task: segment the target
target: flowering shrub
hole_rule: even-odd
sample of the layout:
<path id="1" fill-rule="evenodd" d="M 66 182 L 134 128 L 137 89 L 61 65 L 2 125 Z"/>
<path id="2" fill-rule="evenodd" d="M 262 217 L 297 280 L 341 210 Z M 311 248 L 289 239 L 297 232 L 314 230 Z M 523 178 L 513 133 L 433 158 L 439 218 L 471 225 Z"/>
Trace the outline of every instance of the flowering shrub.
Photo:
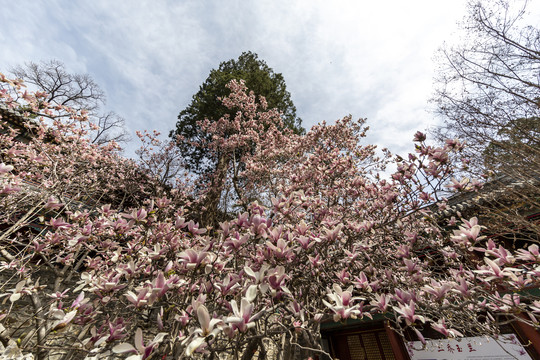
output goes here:
<path id="1" fill-rule="evenodd" d="M 440 196 L 444 186 L 467 188 L 462 181 L 453 179 L 453 159 L 463 146 L 452 140 L 439 149 L 428 145 L 420 132 L 415 137 L 415 152 L 406 159 L 394 159 L 397 170 L 386 180 L 379 172 L 391 161 L 389 153 L 378 159 L 374 147 L 359 145 L 365 133 L 362 122 L 346 118 L 333 125 L 320 124 L 302 137 L 282 131 L 279 114 L 258 105 L 242 83 L 231 82 L 231 95 L 223 102 L 238 109 L 237 117 L 199 123 L 214 136 L 210 148 L 229 158 L 213 179 L 201 179 L 196 195 L 179 181 L 173 190 L 146 146 L 144 152 L 152 171 L 121 158 L 112 144 L 102 148 L 85 140 L 85 114 L 72 114 L 73 123 L 40 123 L 39 113 L 70 110 L 50 107 L 36 95 L 25 95 L 25 103 L 15 102 L 3 92 L 2 103 L 35 119 L 29 144 L 14 141 L 16 134 L 8 128 L 0 138 L 0 222 L 0 274 L 4 280 L 1 288 L 0 340 L 6 345 L 13 340 L 24 353 L 32 352 L 36 358 L 113 358 L 144 359 L 231 355 L 247 359 L 257 352 L 265 354 L 269 347 L 285 358 L 301 350 L 307 354 L 323 353 L 319 343 L 321 322 L 386 315 L 398 333 L 409 327 L 422 339 L 421 329 L 430 327 L 447 337 L 496 333 L 500 315 L 538 327 L 540 301 L 519 291 L 539 284 L 540 256 L 536 244 L 513 253 L 481 235 L 484 230 L 474 218 L 461 221 L 451 235 L 442 229 L 436 214 L 446 205 Z M 218 225 L 201 226 L 199 213 L 192 211 L 229 186 L 236 187 L 239 209 Z M 0 76 L 2 82 L 23 91 L 22 85 Z M 241 190 L 236 182 L 240 176 L 244 181 Z M 167 144 L 163 155 L 173 151 Z M 254 151 L 236 151 L 248 147 Z"/>

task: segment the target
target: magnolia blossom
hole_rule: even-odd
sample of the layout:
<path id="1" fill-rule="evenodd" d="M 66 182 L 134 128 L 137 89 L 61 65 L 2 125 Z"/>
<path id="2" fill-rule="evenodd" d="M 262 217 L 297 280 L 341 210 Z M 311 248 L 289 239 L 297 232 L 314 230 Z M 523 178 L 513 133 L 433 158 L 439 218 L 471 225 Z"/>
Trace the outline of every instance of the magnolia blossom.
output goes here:
<path id="1" fill-rule="evenodd" d="M 453 338 L 456 337 L 463 337 L 464 335 L 460 332 L 454 329 L 450 329 L 446 327 L 445 319 L 443 319 L 436 323 L 431 323 L 430 326 L 435 330 L 447 337 Z"/>
<path id="2" fill-rule="evenodd" d="M 4 305 L 6 301 L 8 298 L 12 304 L 13 303 L 19 300 L 22 296 L 26 295 L 31 294 L 31 288 L 27 286 L 26 287 L 27 280 L 23 280 L 18 282 L 15 288 L 8 290 L 13 294 L 9 295 L 8 293 L 0 295 L 6 297 L 3 302 Z"/>
<path id="3" fill-rule="evenodd" d="M 411 300 L 409 304 L 402 304 L 401 303 L 399 307 L 394 306 L 393 308 L 396 313 L 400 314 L 398 318 L 405 320 L 407 324 L 407 325 L 411 325 L 417 321 L 417 320 L 423 323 L 427 322 L 426 321 L 424 317 L 420 315 L 415 314 L 415 307 L 416 309 L 415 303 Z"/>
<path id="4" fill-rule="evenodd" d="M 241 332 L 244 332 L 256 325 L 255 321 L 262 315 L 263 311 L 253 314 L 255 306 L 253 303 L 253 301 L 257 295 L 257 286 L 251 285 L 248 289 L 244 298 L 243 296 L 241 300 L 240 309 L 236 301 L 237 300 L 231 300 L 230 304 L 233 311 L 234 316 L 228 317 L 224 321 L 230 325 L 233 331 L 237 330 Z"/>
<path id="5" fill-rule="evenodd" d="M 58 319 L 53 323 L 52 328 L 53 330 L 57 330 L 61 329 L 65 327 L 72 322 L 75 317 L 77 314 L 77 310 L 73 310 L 67 313 L 59 309 L 57 309 L 52 312 L 52 317 L 56 319 Z"/>
<path id="6" fill-rule="evenodd" d="M 138 328 L 135 333 L 134 340 L 134 345 L 127 343 L 122 343 L 113 347 L 112 351 L 119 354 L 126 353 L 136 353 L 126 358 L 126 360 L 144 360 L 151 356 L 153 349 L 158 346 L 164 339 L 167 335 L 167 333 L 160 333 L 156 335 L 152 341 L 145 345 L 141 328 Z"/>
<path id="7" fill-rule="evenodd" d="M 494 280 L 498 280 L 497 279 L 501 280 L 506 278 L 515 281 L 519 280 L 518 279 L 514 272 L 521 272 L 521 269 L 510 268 L 506 268 L 502 269 L 493 261 L 488 258 L 483 258 L 487 265 L 483 267 L 479 270 L 474 270 L 474 272 L 483 275 L 490 275 L 485 278 L 486 281 Z"/>
<path id="8" fill-rule="evenodd" d="M 7 164 L 3 163 L 4 162 L 0 163 L 0 174 L 5 174 L 10 172 L 15 168 L 11 165 L 5 165 Z"/>
<path id="9" fill-rule="evenodd" d="M 332 290 L 328 290 L 327 296 L 334 304 L 328 302 L 323 299 L 322 301 L 324 305 L 334 312 L 334 321 L 338 321 L 342 319 L 346 319 L 350 317 L 355 318 L 361 314 L 360 307 L 359 305 L 353 305 L 354 301 L 361 299 L 360 297 L 353 297 L 352 294 L 353 290 L 353 286 L 348 287 L 344 292 L 338 284 L 333 284 Z"/>
<path id="10" fill-rule="evenodd" d="M 195 336 L 189 343 L 185 350 L 186 355 L 190 355 L 194 353 L 197 349 L 204 345 L 208 337 L 212 338 L 222 331 L 221 325 L 222 321 L 221 319 L 211 318 L 207 308 L 202 304 L 197 307 L 197 316 L 201 327 L 193 332 Z"/>
<path id="11" fill-rule="evenodd" d="M 425 144 L 425 134 L 417 133 L 411 155 L 395 158 L 361 142 L 366 135 L 365 121 L 346 117 L 331 124 L 321 123 L 302 136 L 287 130 L 278 111 L 266 109 L 240 82 L 230 83 L 230 95 L 223 100 L 234 112 L 222 118 L 198 122 L 208 135 L 205 147 L 220 166 L 197 178 L 179 176 L 178 183 L 165 174 L 179 160 L 171 142 L 158 140 L 158 133 L 141 133 L 144 149 L 139 163 L 121 158 L 117 146 L 93 144 L 88 137 L 88 113 L 45 102 L 1 75 L 0 103 L 10 109 L 31 112 L 31 139 L 26 143 L 17 142 L 17 129 L 8 129 L 0 135 L 0 271 L 6 282 L 0 296 L 12 305 L 0 312 L 0 322 L 7 334 L 21 335 L 21 350 L 53 358 L 56 351 L 78 358 L 88 351 L 88 359 L 121 356 L 136 359 L 193 356 L 248 358 L 253 350 L 262 354 L 269 340 L 282 352 L 302 340 L 302 350 L 319 349 L 320 323 L 330 318 L 337 321 L 383 313 L 400 333 L 409 328 L 424 342 L 420 329 L 430 326 L 446 337 L 493 334 L 499 319 L 522 321 L 538 329 L 540 317 L 540 303 L 534 293 L 522 289 L 540 286 L 540 255 L 536 243 L 515 251 L 496 239 L 483 237 L 491 232 L 476 219 L 440 219 L 440 214 L 450 206 L 440 195 L 446 184 L 465 192 L 477 187 L 473 181 L 453 180 L 462 145 L 453 140 L 436 147 Z M 69 328 L 76 336 L 63 336 L 57 332 Z M 142 331 L 155 331 L 145 343 Z M 386 168 L 397 169 L 389 176 L 381 171 Z"/>

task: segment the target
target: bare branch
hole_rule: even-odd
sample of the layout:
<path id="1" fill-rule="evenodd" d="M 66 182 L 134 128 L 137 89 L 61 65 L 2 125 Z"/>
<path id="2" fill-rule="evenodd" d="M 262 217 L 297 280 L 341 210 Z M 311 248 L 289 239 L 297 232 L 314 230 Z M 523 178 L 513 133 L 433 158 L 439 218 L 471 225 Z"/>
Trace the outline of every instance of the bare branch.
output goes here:
<path id="1" fill-rule="evenodd" d="M 38 91 L 44 92 L 48 95 L 43 100 L 51 104 L 68 107 L 78 112 L 86 110 L 90 121 L 96 125 L 96 131 L 90 134 L 91 142 L 101 145 L 114 141 L 118 143 L 128 143 L 131 139 L 125 127 L 125 120 L 113 112 L 101 113 L 101 108 L 107 102 L 105 93 L 89 74 L 68 73 L 64 64 L 56 59 L 38 63 L 30 62 L 12 68 L 11 73 L 26 83 L 36 87 Z M 70 118 L 69 111 L 54 115 L 57 118 Z"/>

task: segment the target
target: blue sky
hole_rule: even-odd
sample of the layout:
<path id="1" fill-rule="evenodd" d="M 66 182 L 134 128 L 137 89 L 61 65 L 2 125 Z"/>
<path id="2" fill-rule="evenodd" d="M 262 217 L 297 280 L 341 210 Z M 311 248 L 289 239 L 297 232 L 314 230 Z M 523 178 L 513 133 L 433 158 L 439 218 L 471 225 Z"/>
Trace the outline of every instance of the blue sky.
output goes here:
<path id="1" fill-rule="evenodd" d="M 7 73 L 10 67 L 24 62 L 57 59 L 64 62 L 69 71 L 89 73 L 107 93 L 107 110 L 113 110 L 125 118 L 130 133 L 134 134 L 135 130 L 154 129 L 167 133 L 174 127 L 178 113 L 189 104 L 191 97 L 206 78 L 210 70 L 217 67 L 221 61 L 236 58 L 244 51 L 253 51 L 276 71 L 282 74 L 306 129 L 323 120 L 330 122 L 349 114 L 356 118 L 367 118 L 371 130 L 367 141 L 400 153 L 410 149 L 413 132 L 436 124 L 434 117 L 427 112 L 435 66 L 433 59 L 438 46 L 455 38 L 457 23 L 465 14 L 465 0 L 441 1 L 437 0 L 337 1 L 284 1 L 280 0 L 234 1 L 121 1 L 92 0 L 80 1 L 0 0 L 0 72 Z M 135 142 L 128 146 L 128 155 L 138 146 Z"/>

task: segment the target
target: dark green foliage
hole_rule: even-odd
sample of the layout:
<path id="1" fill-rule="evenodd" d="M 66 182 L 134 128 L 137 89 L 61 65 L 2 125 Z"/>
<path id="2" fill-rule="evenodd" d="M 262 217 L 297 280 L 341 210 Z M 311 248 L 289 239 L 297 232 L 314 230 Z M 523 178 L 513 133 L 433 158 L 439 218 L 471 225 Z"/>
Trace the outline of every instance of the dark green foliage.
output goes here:
<path id="1" fill-rule="evenodd" d="M 200 87 L 199 91 L 194 95 L 189 106 L 180 112 L 175 130 L 171 131 L 170 136 L 181 135 L 182 139 L 178 144 L 188 170 L 198 174 L 203 174 L 215 169 L 217 161 L 217 156 L 212 157 L 203 145 L 208 135 L 203 132 L 196 122 L 206 119 L 216 121 L 228 113 L 234 116 L 234 112 L 223 106 L 220 99 L 228 95 L 229 91 L 225 85 L 234 79 L 239 80 L 245 80 L 247 88 L 257 95 L 265 97 L 269 108 L 275 108 L 282 112 L 282 118 L 286 126 L 298 133 L 306 132 L 301 125 L 301 119 L 296 116 L 296 109 L 287 90 L 282 74 L 276 73 L 262 60 L 258 59 L 257 54 L 250 52 L 243 52 L 237 60 L 232 59 L 221 63 L 218 69 L 213 69 L 206 80 Z"/>

